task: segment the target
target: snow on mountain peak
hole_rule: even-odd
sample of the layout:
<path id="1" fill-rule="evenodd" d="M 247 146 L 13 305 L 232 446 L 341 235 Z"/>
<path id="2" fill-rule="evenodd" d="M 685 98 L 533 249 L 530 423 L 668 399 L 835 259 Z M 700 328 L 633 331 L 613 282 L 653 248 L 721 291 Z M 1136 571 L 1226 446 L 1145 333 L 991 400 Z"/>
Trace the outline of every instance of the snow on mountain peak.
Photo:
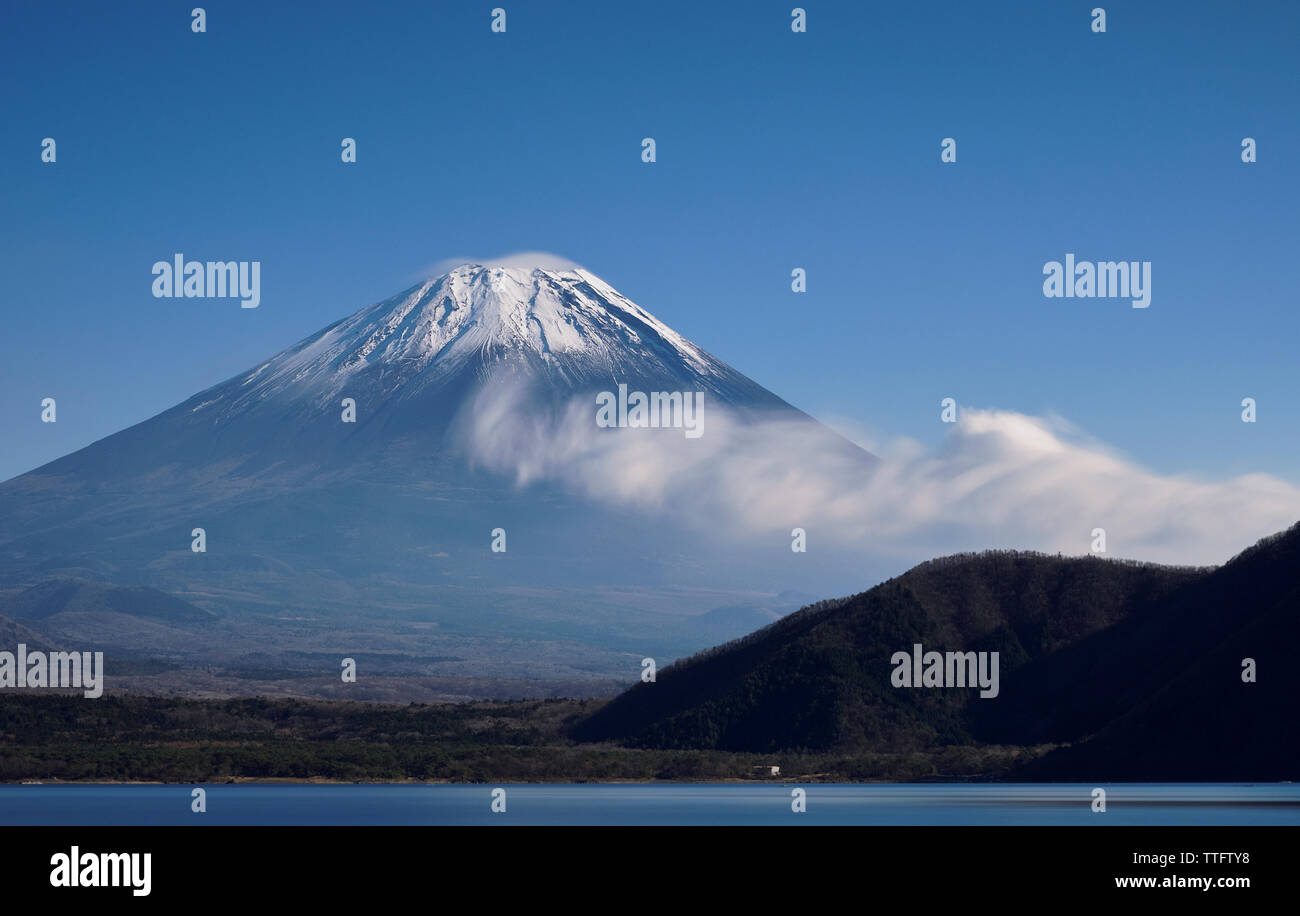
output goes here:
<path id="1" fill-rule="evenodd" d="M 508 397 L 532 425 L 549 423 L 580 408 L 595 413 L 591 396 L 627 385 L 630 391 L 699 393 L 711 409 L 729 410 L 736 418 L 775 414 L 811 423 L 806 416 L 757 383 L 696 346 L 588 270 L 575 266 L 492 266 L 467 262 L 334 323 L 249 370 L 203 391 L 154 419 L 165 426 L 148 426 L 155 440 L 174 442 L 177 454 L 192 445 L 208 457 L 290 469 L 315 467 L 336 452 L 351 462 L 364 452 L 379 459 L 391 453 L 434 455 L 474 419 L 491 423 L 494 415 L 484 398 Z M 212 427 L 221 427 L 220 437 L 211 439 Z"/>
<path id="2" fill-rule="evenodd" d="M 481 382 L 504 366 L 561 388 L 581 389 L 630 381 L 659 380 L 676 388 L 703 388 L 733 400 L 771 402 L 777 399 L 689 341 L 588 270 L 575 266 L 493 266 L 465 263 L 331 325 L 235 380 L 222 397 L 207 396 L 223 412 L 273 398 L 306 396 L 323 405 L 342 395 L 363 392 L 367 398 L 408 397 L 437 390 L 469 373 Z"/>
<path id="3" fill-rule="evenodd" d="M 337 338 L 330 347 L 337 370 L 346 372 L 376 364 L 405 364 L 405 370 L 421 372 L 434 364 L 448 372 L 472 360 L 522 359 L 538 367 L 577 361 L 584 370 L 615 374 L 632 353 L 670 353 L 697 371 L 708 373 L 711 361 L 708 355 L 584 268 L 503 267 L 463 264 L 402 294 L 363 311 L 337 327 Z"/>

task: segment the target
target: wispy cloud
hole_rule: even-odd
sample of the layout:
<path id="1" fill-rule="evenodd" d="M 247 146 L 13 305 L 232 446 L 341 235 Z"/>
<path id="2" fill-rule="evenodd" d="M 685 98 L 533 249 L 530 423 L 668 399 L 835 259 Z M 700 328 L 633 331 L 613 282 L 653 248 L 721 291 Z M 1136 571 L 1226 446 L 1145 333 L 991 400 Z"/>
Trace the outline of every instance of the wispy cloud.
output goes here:
<path id="1" fill-rule="evenodd" d="M 489 267 L 518 268 L 528 269 L 539 268 L 554 270 L 571 270 L 581 267 L 576 262 L 553 253 L 541 251 L 520 251 L 489 257 L 481 257 L 469 256 L 444 258 L 416 272 L 411 279 L 426 279 L 439 276 L 463 264 L 478 264 Z"/>
<path id="2" fill-rule="evenodd" d="M 519 389 L 495 387 L 474 401 L 463 428 L 463 442 L 478 463 L 513 476 L 522 487 L 539 480 L 556 481 L 591 500 L 679 517 L 730 539 L 768 538 L 803 526 L 820 545 L 871 556 L 914 559 L 962 550 L 1004 546 L 1080 555 L 1089 551 L 1094 527 L 1106 530 L 1108 555 L 1184 564 L 1217 564 L 1261 537 L 1291 525 L 1300 517 L 1300 488 L 1262 473 L 1217 480 L 1156 473 L 1090 439 L 1059 418 L 1040 418 L 1003 410 L 964 409 L 937 449 L 904 438 L 874 444 L 881 461 L 872 466 L 849 449 L 829 447 L 826 428 L 786 418 L 744 419 L 714 404 L 707 405 L 706 435 L 687 441 L 678 430 L 598 429 L 594 423 L 595 403 L 573 402 L 560 411 L 541 410 Z"/>

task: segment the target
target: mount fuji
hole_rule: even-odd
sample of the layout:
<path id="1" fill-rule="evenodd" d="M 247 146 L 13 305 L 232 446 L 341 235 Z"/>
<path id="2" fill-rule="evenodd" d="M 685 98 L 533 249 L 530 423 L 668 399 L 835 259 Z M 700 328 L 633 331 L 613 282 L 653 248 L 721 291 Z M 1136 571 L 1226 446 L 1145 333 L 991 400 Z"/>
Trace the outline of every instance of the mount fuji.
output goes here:
<path id="1" fill-rule="evenodd" d="M 546 428 L 575 404 L 594 417 L 594 393 L 623 386 L 642 391 L 703 392 L 706 407 L 742 424 L 778 418 L 812 434 L 810 440 L 870 469 L 875 459 L 680 335 L 587 270 L 463 265 L 338 321 L 269 359 L 152 418 L 0 485 L 0 614 L 26 590 L 59 579 L 153 588 L 208 611 L 197 624 L 124 616 L 86 621 L 70 613 L 52 637 L 66 641 L 90 632 L 130 655 L 229 672 L 272 671 L 305 677 L 358 653 L 385 677 L 562 681 L 631 679 L 643 653 L 681 654 L 751 630 L 823 591 L 816 561 L 795 566 L 787 539 L 763 550 L 723 543 L 714 533 L 664 515 L 598 504 L 553 481 L 510 479 L 491 453 L 508 423 Z M 484 408 L 485 399 L 506 390 L 515 394 L 509 415 Z M 601 430 L 606 434 L 660 434 L 666 430 Z M 206 551 L 191 549 L 197 528 L 203 528 Z M 505 551 L 490 549 L 497 529 L 504 531 Z M 676 431 L 673 449 L 693 446 Z"/>

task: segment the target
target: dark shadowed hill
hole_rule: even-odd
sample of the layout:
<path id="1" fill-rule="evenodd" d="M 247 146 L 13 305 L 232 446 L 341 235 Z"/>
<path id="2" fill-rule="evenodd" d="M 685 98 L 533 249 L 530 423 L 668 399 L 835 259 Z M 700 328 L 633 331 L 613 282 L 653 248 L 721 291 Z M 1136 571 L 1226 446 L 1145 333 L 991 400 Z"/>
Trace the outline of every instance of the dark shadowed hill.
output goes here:
<path id="1" fill-rule="evenodd" d="M 1300 711 L 1300 686 L 1295 677 L 1295 654 L 1300 643 L 1300 526 L 1259 543 L 1221 568 L 1151 608 L 1022 672 L 1024 685 L 1010 696 L 1007 726 L 1029 725 L 1028 739 L 1069 740 L 1068 736 L 1091 736 L 1055 752 L 1026 770 L 1026 775 L 1060 778 L 1181 778 L 1215 780 L 1294 779 L 1300 770 L 1300 731 L 1295 724 Z M 1242 679 L 1243 659 L 1253 659 L 1257 678 L 1250 684 Z M 1012 731 L 988 731 L 993 740 Z"/>
<path id="2" fill-rule="evenodd" d="M 636 685 L 591 719 L 582 732 L 585 737 L 633 739 L 647 745 L 762 750 L 801 748 L 907 748 L 972 740 L 965 712 L 968 691 L 899 690 L 890 686 L 890 656 L 919 642 L 928 650 L 999 651 L 1003 684 L 1017 668 L 1117 622 L 1132 605 L 1154 601 L 1202 575 L 1197 571 L 1098 560 L 1002 552 L 951 557 L 926 563 L 863 594 L 813 605 L 748 637 L 692 657 L 661 672 L 656 683 Z"/>
<path id="3" fill-rule="evenodd" d="M 586 740 L 620 740 L 643 746 L 761 751 L 790 750 L 899 751 L 953 744 L 1073 743 L 1042 762 L 1034 775 L 1103 773 L 1156 778 L 1276 778 L 1296 771 L 1293 721 L 1300 693 L 1281 676 L 1299 635 L 1294 616 L 1300 572 L 1300 526 L 1260 544 L 1218 570 L 1176 568 L 1103 560 L 1001 552 L 951 557 L 926 563 L 861 595 L 811 606 L 746 638 L 706 652 L 661 671 L 655 684 L 638 684 L 581 724 L 575 734 Z M 1000 693 L 983 700 L 971 688 L 897 688 L 891 685 L 891 655 L 918 642 L 928 651 L 999 651 Z M 1240 661 L 1253 656 L 1264 673 L 1259 684 L 1242 684 Z"/>

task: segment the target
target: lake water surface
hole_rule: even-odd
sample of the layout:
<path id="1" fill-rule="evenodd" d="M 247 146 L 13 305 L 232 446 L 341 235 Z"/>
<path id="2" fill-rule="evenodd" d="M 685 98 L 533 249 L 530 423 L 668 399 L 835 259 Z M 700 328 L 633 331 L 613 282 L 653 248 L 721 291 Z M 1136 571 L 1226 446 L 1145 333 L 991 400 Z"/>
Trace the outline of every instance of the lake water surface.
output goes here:
<path id="1" fill-rule="evenodd" d="M 426 785 L 200 784 L 206 791 L 206 813 L 191 812 L 193 785 L 0 785 L 0 825 L 659 825 L 1146 825 L 1300 825 L 1300 784 L 1106 784 L 1106 813 L 1092 812 L 1093 784 L 805 784 L 806 812 L 792 812 L 793 783 L 732 783 Z M 492 813 L 493 789 L 505 788 L 506 812 Z"/>

